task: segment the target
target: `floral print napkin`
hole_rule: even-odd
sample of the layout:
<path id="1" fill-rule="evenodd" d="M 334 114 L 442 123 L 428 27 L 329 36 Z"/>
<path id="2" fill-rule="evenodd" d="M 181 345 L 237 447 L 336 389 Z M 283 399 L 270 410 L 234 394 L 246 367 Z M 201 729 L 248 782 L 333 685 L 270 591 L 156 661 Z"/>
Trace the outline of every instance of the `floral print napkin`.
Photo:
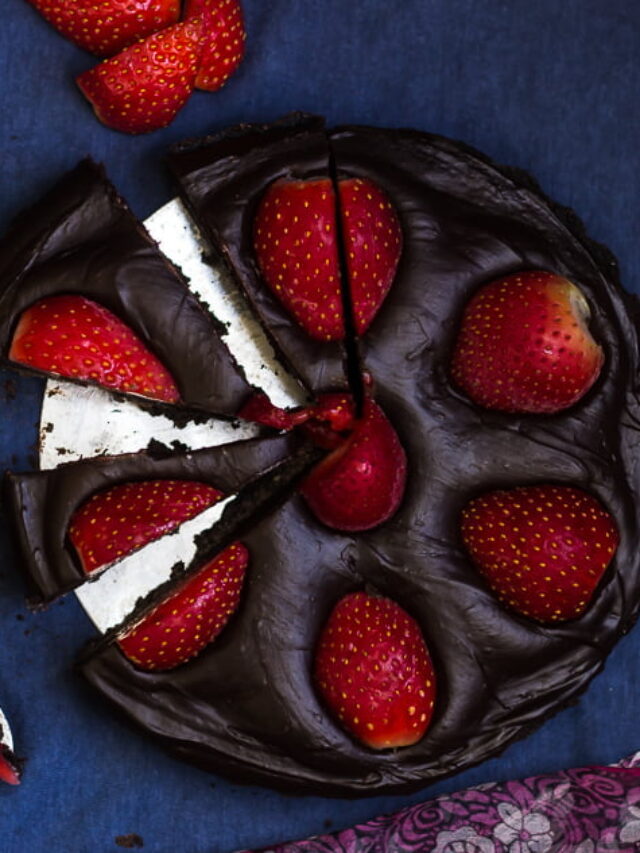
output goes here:
<path id="1" fill-rule="evenodd" d="M 333 834 L 272 847 L 262 853 L 606 853 L 637 853 L 640 849 L 640 752 L 612 766 L 573 769 L 504 783 L 490 783 L 438 798 Z"/>

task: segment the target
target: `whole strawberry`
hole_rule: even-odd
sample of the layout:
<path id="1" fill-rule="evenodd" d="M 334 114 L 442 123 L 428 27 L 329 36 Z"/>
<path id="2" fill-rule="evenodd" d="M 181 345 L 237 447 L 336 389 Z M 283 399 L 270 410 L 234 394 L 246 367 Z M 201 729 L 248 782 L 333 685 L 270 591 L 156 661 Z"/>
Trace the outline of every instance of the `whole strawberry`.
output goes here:
<path id="1" fill-rule="evenodd" d="M 94 494 L 73 513 L 67 533 L 84 571 L 88 573 L 107 565 L 173 530 L 187 520 L 194 517 L 221 499 L 222 493 L 208 484 L 189 480 L 148 480 L 120 484 Z"/>
<path id="2" fill-rule="evenodd" d="M 175 117 L 193 92 L 201 54 L 202 19 L 195 18 L 174 25 L 146 38 L 77 77 L 77 84 L 92 105 L 98 118 L 106 125 L 114 129 L 131 134 L 146 133 L 168 125 Z"/>
<path id="3" fill-rule="evenodd" d="M 111 389 L 131 393 L 166 402 L 178 402 L 179 393 L 174 381 L 166 369 L 144 345 L 131 329 L 107 309 L 97 303 L 78 295 L 62 295 L 43 298 L 21 314 L 10 348 L 9 357 L 12 361 L 41 371 L 75 379 L 89 381 Z"/>
<path id="4" fill-rule="evenodd" d="M 478 405 L 511 413 L 556 413 L 576 403 L 596 381 L 604 361 L 603 351 L 587 328 L 590 312 L 588 304 L 579 288 L 563 277 L 544 271 L 526 271 L 491 282 L 480 289 L 466 306 L 454 351 L 451 373 L 454 382 Z"/>
<path id="5" fill-rule="evenodd" d="M 254 223 L 254 247 L 259 266 L 267 285 L 310 337 L 326 341 L 344 339 L 345 332 L 334 185 L 328 177 L 305 180 L 277 180 L 270 186 L 261 200 Z M 339 181 L 342 232 L 349 280 L 348 285 L 356 332 L 363 335 L 379 309 L 392 283 L 401 254 L 402 238 L 398 217 L 391 203 L 379 187 L 365 179 L 346 178 Z"/>
<path id="6" fill-rule="evenodd" d="M 347 730 L 366 745 L 374 749 L 396 748 L 413 744 L 423 737 L 432 719 L 436 697 L 436 678 L 430 655 L 418 624 L 396 603 L 389 599 L 363 592 L 357 592 L 344 597 L 336 605 L 322 631 L 315 650 L 314 681 L 323 700 Z"/>
<path id="7" fill-rule="evenodd" d="M 196 88 L 209 91 L 215 91 L 222 87 L 239 66 L 244 56 L 246 35 L 242 10 L 239 0 L 187 0 L 185 8 L 185 20 L 201 16 L 203 22 L 202 39 L 202 50 L 196 82 Z"/>
<path id="8" fill-rule="evenodd" d="M 539 485 L 487 493 L 471 501 L 463 510 L 461 528 L 463 541 L 474 563 L 502 603 L 514 611 L 541 622 L 554 622 L 577 618 L 587 609 L 597 586 L 615 553 L 619 540 L 616 524 L 609 512 L 591 495 L 573 486 Z"/>
<path id="9" fill-rule="evenodd" d="M 141 669 L 152 671 L 173 669 L 198 654 L 219 635 L 238 606 L 249 557 L 247 549 L 240 543 L 234 543 L 207 564 L 177 592 L 161 604 L 127 634 L 119 639 L 118 643 L 125 655 Z"/>
<path id="10" fill-rule="evenodd" d="M 112 56 L 131 44 L 178 21 L 180 13 L 180 0 L 26 0 L 66 38 L 79 46 L 100 57 Z"/>

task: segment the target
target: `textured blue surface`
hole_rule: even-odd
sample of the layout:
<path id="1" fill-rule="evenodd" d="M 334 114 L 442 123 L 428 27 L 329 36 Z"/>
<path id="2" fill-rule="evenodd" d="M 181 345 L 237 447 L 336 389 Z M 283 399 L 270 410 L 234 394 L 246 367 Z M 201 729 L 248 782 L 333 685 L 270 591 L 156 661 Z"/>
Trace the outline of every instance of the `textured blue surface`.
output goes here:
<path id="1" fill-rule="evenodd" d="M 237 76 L 217 95 L 197 94 L 170 128 L 146 138 L 127 138 L 99 126 L 73 84 L 71 75 L 91 66 L 93 59 L 60 38 L 21 0 L 3 0 L 0 30 L 1 89 L 0 228 L 85 153 L 105 162 L 112 179 L 142 218 L 173 195 L 161 161 L 168 143 L 243 120 L 269 120 L 294 108 L 325 113 L 330 121 L 412 126 L 463 139 L 500 161 L 531 170 L 549 194 L 578 211 L 593 236 L 617 253 L 626 287 L 640 292 L 640 110 L 640 11 L 636 0 L 536 0 L 404 0 L 399 4 L 376 0 L 245 0 L 249 37 L 247 59 Z M 108 710 L 82 683 L 70 666 L 77 651 L 93 630 L 74 598 L 33 616 L 24 610 L 17 560 L 4 520 L 0 524 L 0 703 L 12 721 L 19 752 L 29 757 L 22 787 L 0 789 L 0 849 L 6 853 L 100 853 L 119 849 L 115 837 L 138 832 L 148 853 L 220 853 L 336 828 L 441 792 L 488 780 L 520 776 L 568 766 L 611 761 L 640 747 L 638 725 L 640 628 L 624 639 L 578 705 L 558 715 L 538 732 L 493 761 L 415 795 L 350 801 L 287 797 L 262 788 L 241 788 L 173 761 Z M 41 383 L 0 372 L 0 469 L 31 466 Z"/>

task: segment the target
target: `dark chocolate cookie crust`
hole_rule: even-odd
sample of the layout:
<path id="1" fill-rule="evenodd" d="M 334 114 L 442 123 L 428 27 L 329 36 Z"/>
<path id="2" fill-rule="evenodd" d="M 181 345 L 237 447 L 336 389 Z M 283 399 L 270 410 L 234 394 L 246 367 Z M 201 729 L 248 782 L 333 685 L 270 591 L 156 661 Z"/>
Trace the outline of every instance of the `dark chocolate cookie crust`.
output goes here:
<path id="1" fill-rule="evenodd" d="M 414 789 L 492 756 L 576 698 L 603 664 L 610 649 L 636 618 L 640 588 L 640 554 L 637 516 L 640 412 L 636 384 L 638 353 L 636 304 L 620 287 L 611 255 L 587 239 L 577 219 L 545 198 L 528 177 L 495 165 L 463 145 L 415 131 L 341 127 L 327 135 L 339 173 L 367 176 L 382 186 L 398 209 L 404 231 L 404 251 L 396 282 L 361 346 L 364 366 L 374 376 L 375 394 L 399 432 L 411 461 L 407 496 L 396 516 L 378 529 L 355 537 L 336 534 L 318 524 L 297 497 L 244 537 L 253 557 L 247 595 L 229 630 L 199 658 L 172 673 L 155 675 L 138 672 L 112 647 L 83 665 L 84 673 L 94 685 L 177 755 L 212 770 L 297 791 L 357 795 Z M 448 364 L 459 317 L 468 298 L 482 282 L 529 267 L 563 273 L 582 287 L 594 311 L 594 331 L 607 352 L 604 373 L 589 394 L 568 412 L 555 416 L 509 416 L 478 409 L 449 383 Z M 458 530 L 459 509 L 482 490 L 544 482 L 567 483 L 592 491 L 615 516 L 622 542 L 588 612 L 580 620 L 543 628 L 502 609 L 477 575 L 462 550 Z M 419 620 L 436 662 L 440 688 L 434 723 L 422 742 L 399 751 L 376 753 L 357 744 L 335 724 L 315 697 L 310 675 L 315 638 L 332 605 L 343 593 L 366 585 L 395 599 Z M 291 355 L 304 364 L 312 350 L 302 339 Z M 249 137 L 238 133 L 227 142 L 245 155 Z M 278 340 L 280 324 L 269 331 Z"/>

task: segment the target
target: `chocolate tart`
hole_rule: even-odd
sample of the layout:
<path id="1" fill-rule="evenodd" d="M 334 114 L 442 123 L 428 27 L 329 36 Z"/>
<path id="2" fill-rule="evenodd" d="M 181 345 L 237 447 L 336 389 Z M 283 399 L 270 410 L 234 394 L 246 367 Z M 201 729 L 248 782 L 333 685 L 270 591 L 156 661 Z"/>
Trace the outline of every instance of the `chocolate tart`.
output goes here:
<path id="1" fill-rule="evenodd" d="M 267 515 L 243 520 L 242 539 L 252 554 L 246 589 L 239 611 L 223 634 L 197 658 L 168 674 L 139 672 L 114 645 L 99 644 L 80 664 L 85 677 L 121 710 L 180 757 L 202 767 L 297 792 L 352 795 L 411 790 L 482 761 L 532 730 L 579 695 L 604 663 L 611 648 L 637 617 L 640 589 L 640 539 L 636 509 L 640 496 L 637 302 L 619 284 L 615 262 L 606 249 L 588 240 L 576 216 L 548 200 L 527 175 L 495 164 L 464 145 L 416 131 L 349 127 L 328 131 L 313 117 L 299 117 L 271 126 L 248 126 L 174 150 L 170 161 L 187 205 L 210 245 L 212 261 L 229 263 L 280 353 L 313 393 L 344 385 L 342 347 L 323 354 L 262 291 L 251 246 L 251 215 L 269 182 L 281 176 L 363 176 L 379 184 L 395 206 L 402 224 L 404 248 L 395 282 L 367 333 L 357 341 L 363 366 L 373 379 L 373 392 L 400 435 L 409 459 L 409 480 L 403 503 L 395 516 L 375 530 L 349 536 L 322 527 L 290 485 L 290 500 Z M 599 381 L 577 405 L 556 416 L 514 416 L 479 409 L 450 384 L 448 369 L 455 332 L 464 306 L 479 285 L 510 272 L 538 267 L 565 275 L 583 288 L 594 314 L 594 332 L 606 351 L 606 363 Z M 613 515 L 621 535 L 620 547 L 584 617 L 544 627 L 502 608 L 463 553 L 459 530 L 459 511 L 470 498 L 485 490 L 547 482 L 577 485 L 596 495 Z M 439 690 L 433 725 L 419 743 L 400 750 L 375 752 L 360 745 L 336 725 L 314 692 L 310 672 L 316 638 L 334 603 L 347 591 L 369 588 L 393 598 L 418 620 L 436 663 Z"/>
<path id="2" fill-rule="evenodd" d="M 165 258 L 106 178 L 102 168 L 87 159 L 66 175 L 39 203 L 21 215 L 0 244 L 0 353 L 7 360 L 13 332 L 23 311 L 38 300 L 56 294 L 80 294 L 104 306 L 129 325 L 172 374 L 180 391 L 182 409 L 232 416 L 251 389 L 221 338 L 224 330 L 201 305 L 186 284 L 180 272 Z M 177 408 L 133 395 L 129 398 L 170 415 Z"/>

